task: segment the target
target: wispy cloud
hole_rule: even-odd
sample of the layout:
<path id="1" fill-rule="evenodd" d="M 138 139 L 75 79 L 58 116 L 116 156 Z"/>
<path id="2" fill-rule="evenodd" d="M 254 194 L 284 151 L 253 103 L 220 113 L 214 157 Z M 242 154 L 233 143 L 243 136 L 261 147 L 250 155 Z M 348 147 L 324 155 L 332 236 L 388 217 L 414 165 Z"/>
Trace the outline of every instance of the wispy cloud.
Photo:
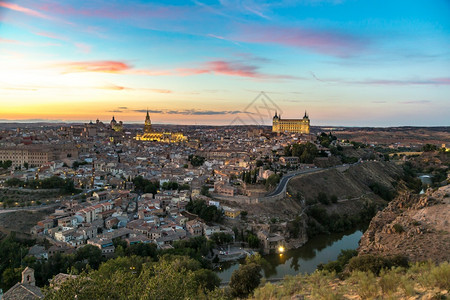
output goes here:
<path id="1" fill-rule="evenodd" d="M 217 39 L 222 40 L 233 43 L 234 44 L 240 46 L 240 44 L 235 41 L 224 37 L 219 35 L 211 34 L 207 34 L 208 37 L 211 37 Z"/>
<path id="2" fill-rule="evenodd" d="M 408 101 L 403 101 L 397 102 L 400 104 L 428 104 L 432 102 L 429 100 L 410 100 Z"/>
<path id="3" fill-rule="evenodd" d="M 84 17 L 110 19 L 134 19 L 139 18 L 174 19 L 178 19 L 183 16 L 189 15 L 189 7 L 165 5 L 165 6 L 148 3 L 144 4 L 122 5 L 118 5 L 112 2 L 108 2 L 107 5 L 97 6 L 73 6 L 67 3 L 56 1 L 39 5 L 40 10 L 50 13 L 68 17 Z"/>
<path id="4" fill-rule="evenodd" d="M 86 53 L 90 53 L 92 47 L 89 45 L 85 43 L 79 42 L 75 42 L 71 41 L 68 37 L 46 31 L 39 31 L 37 32 L 32 32 L 36 35 L 65 42 L 73 44 L 79 51 L 79 52 Z"/>
<path id="5" fill-rule="evenodd" d="M 62 69 L 62 74 L 82 72 L 94 72 L 120 74 L 158 76 L 189 76 L 203 74 L 207 74 L 233 76 L 260 79 L 304 79 L 299 77 L 289 75 L 267 74 L 260 71 L 260 67 L 255 64 L 250 64 L 240 60 L 229 61 L 223 60 L 217 60 L 199 63 L 199 67 L 181 68 L 170 70 L 160 70 L 136 69 L 128 63 L 123 61 L 92 61 L 70 62 L 64 62 L 53 65 Z M 147 89 L 151 91 L 161 93 L 171 93 L 171 90 L 163 89 Z M 112 89 L 117 89 L 116 85 L 109 88 Z"/>
<path id="6" fill-rule="evenodd" d="M 138 110 L 133 110 L 133 112 L 146 113 L 148 111 L 150 113 L 156 114 L 163 113 L 163 110 L 154 110 L 140 109 L 136 109 Z"/>
<path id="7" fill-rule="evenodd" d="M 37 47 L 56 46 L 61 46 L 60 44 L 56 43 L 44 43 L 26 42 L 12 39 L 8 39 L 0 38 L 0 43 L 7 44 L 24 46 L 31 47 Z"/>
<path id="8" fill-rule="evenodd" d="M 68 62 L 56 64 L 56 66 L 64 68 L 63 74 L 64 73 L 87 72 L 91 72 L 114 73 L 120 73 L 131 69 L 131 66 L 124 62 L 116 61 L 90 61 L 88 62 Z"/>
<path id="9" fill-rule="evenodd" d="M 99 89 L 114 90 L 120 91 L 121 90 L 127 90 L 132 89 L 127 87 L 116 85 L 110 84 L 112 85 L 107 85 L 98 87 Z"/>
<path id="10" fill-rule="evenodd" d="M 148 88 L 143 88 L 127 87 L 119 85 L 111 84 L 106 85 L 97 87 L 100 89 L 113 90 L 119 91 L 126 90 L 136 90 L 154 92 L 152 93 L 169 94 L 174 92 L 171 90 L 166 89 Z M 123 109 L 127 109 L 125 108 L 120 108 Z"/>
<path id="11" fill-rule="evenodd" d="M 181 110 L 171 110 L 165 109 L 163 110 L 148 110 L 149 113 L 160 114 L 184 115 L 233 115 L 242 113 L 242 111 L 232 110 L 217 111 L 211 110 L 199 110 L 195 109 Z M 147 109 L 139 109 L 137 110 L 133 110 L 134 112 L 138 112 L 143 113 L 147 112 Z"/>
<path id="12" fill-rule="evenodd" d="M 83 53 L 87 54 L 85 53 L 90 53 L 92 48 L 92 46 L 88 44 L 79 42 L 75 42 L 74 44 L 76 48 L 77 48 L 79 52 Z"/>
<path id="13" fill-rule="evenodd" d="M 11 44 L 22 45 L 26 44 L 22 42 L 17 40 L 10 39 L 0 38 L 0 43 Z"/>
<path id="14" fill-rule="evenodd" d="M 215 61 L 211 61 L 201 64 L 200 67 L 194 68 L 190 68 L 178 69 L 181 75 L 189 75 L 206 74 L 204 73 L 232 76 L 244 77 L 260 79 L 298 79 L 297 77 L 288 75 L 278 75 L 266 74 L 259 71 L 259 67 L 255 65 L 249 64 L 239 61 L 231 61 L 217 60 Z"/>
<path id="15" fill-rule="evenodd" d="M 6 8 L 10 10 L 16 11 L 31 16 L 35 17 L 50 20 L 55 19 L 51 17 L 36 10 L 35 10 L 18 5 L 13 3 L 2 1 L 0 1 L 0 7 Z"/>
<path id="16" fill-rule="evenodd" d="M 312 77 L 318 81 L 326 83 L 343 84 L 350 84 L 373 85 L 387 86 L 394 85 L 392 86 L 415 85 L 450 85 L 450 78 L 442 77 L 438 78 L 420 79 L 369 79 L 359 80 L 341 79 L 329 78 L 331 79 L 323 78 L 319 78 L 315 73 L 311 72 Z"/>
<path id="17" fill-rule="evenodd" d="M 291 27 L 246 25 L 242 25 L 238 33 L 233 35 L 229 38 L 240 42 L 281 45 L 285 46 L 298 48 L 322 54 L 341 57 L 349 57 L 361 52 L 366 48 L 370 41 L 361 37 L 344 32 L 333 30 L 322 30 L 307 28 Z"/>
<path id="18" fill-rule="evenodd" d="M 108 60 L 104 61 L 89 61 L 67 62 L 62 62 L 53 65 L 57 67 L 62 68 L 62 73 L 90 72 L 108 73 L 121 74 L 138 75 L 157 76 L 164 76 L 173 74 L 173 72 L 164 70 L 135 69 L 132 65 L 124 61 Z"/>

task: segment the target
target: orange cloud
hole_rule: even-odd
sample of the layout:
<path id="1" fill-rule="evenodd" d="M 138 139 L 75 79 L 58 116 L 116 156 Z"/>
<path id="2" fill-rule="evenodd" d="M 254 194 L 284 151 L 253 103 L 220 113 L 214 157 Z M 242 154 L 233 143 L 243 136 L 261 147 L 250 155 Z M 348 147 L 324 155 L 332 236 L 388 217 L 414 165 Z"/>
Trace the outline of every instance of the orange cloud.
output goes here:
<path id="1" fill-rule="evenodd" d="M 113 73 L 121 73 L 127 70 L 131 69 L 131 66 L 123 62 L 117 61 L 92 61 L 90 62 L 71 62 L 58 64 L 57 66 L 65 68 L 63 73 L 87 72 L 92 72 Z"/>
<path id="2" fill-rule="evenodd" d="M 118 91 L 125 90 L 139 90 L 153 92 L 153 93 L 168 94 L 173 93 L 173 91 L 171 90 L 166 89 L 146 88 L 135 88 L 122 86 L 118 85 L 110 84 L 111 85 L 107 85 L 98 87 L 99 89 L 114 90 Z"/>
<path id="3" fill-rule="evenodd" d="M 127 87 L 115 85 L 111 84 L 113 85 L 108 85 L 99 87 L 100 89 L 115 90 L 125 90 L 132 89 Z"/>

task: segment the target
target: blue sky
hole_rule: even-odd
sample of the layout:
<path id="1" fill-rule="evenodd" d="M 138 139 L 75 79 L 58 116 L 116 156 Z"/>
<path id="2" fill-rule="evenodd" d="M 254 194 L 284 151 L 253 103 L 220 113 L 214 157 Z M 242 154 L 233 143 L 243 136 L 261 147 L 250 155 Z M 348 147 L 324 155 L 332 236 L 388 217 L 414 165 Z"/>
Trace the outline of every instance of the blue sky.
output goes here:
<path id="1" fill-rule="evenodd" d="M 138 1 L 77 1 L 35 0 L 31 1 L 0 1 L 0 120 L 25 120 L 29 119 L 86 121 L 97 118 L 108 120 L 113 115 L 126 122 L 141 122 L 144 117 L 141 111 L 149 106 L 153 122 L 188 124 L 228 124 L 238 116 L 247 123 L 252 121 L 243 110 L 261 91 L 265 91 L 287 118 L 301 117 L 306 108 L 314 125 L 381 126 L 414 125 L 450 125 L 450 1 L 332 1 L 311 0 L 261 1 L 174 1 L 168 2 Z M 270 110 L 264 122 L 270 124 Z"/>

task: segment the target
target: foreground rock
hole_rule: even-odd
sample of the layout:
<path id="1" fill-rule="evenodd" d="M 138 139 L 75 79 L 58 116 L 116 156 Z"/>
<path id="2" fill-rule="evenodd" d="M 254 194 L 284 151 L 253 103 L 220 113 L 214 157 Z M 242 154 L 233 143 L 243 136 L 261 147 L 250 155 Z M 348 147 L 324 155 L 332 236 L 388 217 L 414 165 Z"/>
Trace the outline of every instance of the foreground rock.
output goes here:
<path id="1" fill-rule="evenodd" d="M 411 261 L 422 261 L 430 259 L 436 262 L 450 261 L 450 236 L 449 232 L 450 226 L 450 184 L 439 189 L 436 191 L 429 190 L 424 194 L 419 196 L 406 192 L 401 194 L 392 201 L 383 211 L 379 212 L 372 220 L 367 231 L 366 231 L 361 239 L 358 250 L 359 254 L 404 255 Z"/>

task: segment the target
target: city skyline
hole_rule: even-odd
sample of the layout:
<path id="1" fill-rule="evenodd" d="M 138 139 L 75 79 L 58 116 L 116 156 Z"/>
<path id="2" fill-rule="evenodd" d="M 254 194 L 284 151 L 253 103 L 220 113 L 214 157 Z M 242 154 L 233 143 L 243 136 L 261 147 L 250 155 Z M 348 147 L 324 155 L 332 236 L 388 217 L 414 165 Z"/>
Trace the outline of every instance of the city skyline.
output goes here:
<path id="1" fill-rule="evenodd" d="M 114 116 L 125 123 L 143 123 L 147 107 L 154 124 L 182 124 L 229 125 L 237 119 L 246 124 L 254 121 L 246 108 L 263 90 L 287 118 L 301 118 L 307 109 L 313 126 L 449 126 L 448 113 L 450 109 L 450 22 L 448 1 L 328 1 L 314 0 L 270 2 L 266 1 L 174 1 L 170 6 L 162 2 L 132 1 L 85 1 L 33 1 L 0 1 L 0 122 L 27 121 L 89 122 L 98 118 L 106 123 Z M 271 125 L 272 109 L 264 113 L 264 125 Z"/>

